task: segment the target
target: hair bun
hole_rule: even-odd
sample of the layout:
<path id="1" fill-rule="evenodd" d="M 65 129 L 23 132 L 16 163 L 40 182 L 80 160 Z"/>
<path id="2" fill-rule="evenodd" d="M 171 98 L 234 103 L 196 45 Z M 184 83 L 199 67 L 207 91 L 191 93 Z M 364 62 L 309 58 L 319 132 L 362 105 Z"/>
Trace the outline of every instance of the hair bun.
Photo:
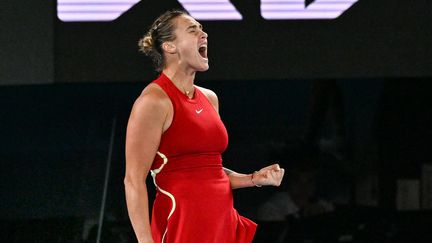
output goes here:
<path id="1" fill-rule="evenodd" d="M 151 36 L 152 35 L 147 35 L 140 39 L 138 44 L 139 48 L 139 50 L 147 55 L 148 55 L 152 52 L 153 48 L 153 40 Z"/>

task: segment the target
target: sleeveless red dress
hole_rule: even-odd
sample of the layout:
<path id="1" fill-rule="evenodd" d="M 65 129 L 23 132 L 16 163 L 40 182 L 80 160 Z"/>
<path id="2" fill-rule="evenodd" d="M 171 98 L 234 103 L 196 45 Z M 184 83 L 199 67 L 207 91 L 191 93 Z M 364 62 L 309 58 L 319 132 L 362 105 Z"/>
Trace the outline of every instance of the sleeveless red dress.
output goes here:
<path id="1" fill-rule="evenodd" d="M 196 87 L 194 99 L 190 99 L 185 95 L 162 73 L 153 83 L 159 85 L 168 95 L 173 105 L 174 111 L 173 121 L 170 127 L 162 136 L 158 152 L 152 165 L 151 171 L 157 190 L 152 212 L 152 234 L 156 243 L 251 243 L 256 230 L 256 224 L 250 220 L 239 215 L 233 206 L 233 197 L 228 176 L 223 171 L 221 154 L 226 149 L 228 142 L 227 132 L 219 116 L 210 102 L 200 90 Z"/>

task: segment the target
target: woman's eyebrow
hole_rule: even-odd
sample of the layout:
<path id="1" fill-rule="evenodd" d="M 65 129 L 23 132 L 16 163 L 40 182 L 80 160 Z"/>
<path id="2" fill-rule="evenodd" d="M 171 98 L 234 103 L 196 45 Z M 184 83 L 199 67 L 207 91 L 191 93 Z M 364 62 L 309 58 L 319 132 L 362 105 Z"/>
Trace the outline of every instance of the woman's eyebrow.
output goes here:
<path id="1" fill-rule="evenodd" d="M 199 25 L 194 24 L 189 26 L 188 26 L 186 30 L 195 29 L 200 28 L 198 29 L 202 29 L 202 25 L 201 24 Z"/>

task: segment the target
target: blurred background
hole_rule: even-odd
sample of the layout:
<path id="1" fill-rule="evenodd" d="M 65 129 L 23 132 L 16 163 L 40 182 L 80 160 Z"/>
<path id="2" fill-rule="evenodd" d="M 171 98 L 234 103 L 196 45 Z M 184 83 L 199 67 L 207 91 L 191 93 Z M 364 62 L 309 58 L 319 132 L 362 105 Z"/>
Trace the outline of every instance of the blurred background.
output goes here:
<path id="1" fill-rule="evenodd" d="M 282 186 L 278 188 L 250 188 L 233 191 L 238 212 L 260 223 L 254 242 L 313 242 L 432 242 L 432 235 L 429 229 L 432 222 L 432 156 L 431 152 L 432 122 L 431 101 L 432 61 L 432 2 L 425 0 L 414 1 L 331 0 L 285 1 L 252 0 L 186 1 L 110 1 L 94 0 L 22 1 L 2 0 L 0 12 L 0 169 L 0 242 L 136 242 L 127 214 L 123 187 L 125 130 L 132 104 L 147 84 L 157 77 L 148 58 L 138 52 L 137 43 L 156 17 L 166 10 L 175 8 L 186 9 L 195 14 L 209 36 L 210 71 L 196 75 L 196 84 L 212 89 L 218 94 L 222 118 L 230 135 L 230 145 L 224 156 L 224 166 L 239 172 L 249 173 L 275 161 L 287 170 Z M 264 14 L 263 3 L 273 4 L 275 15 L 271 18 Z M 231 12 L 215 11 L 224 3 Z M 296 3 L 301 5 L 300 9 L 289 10 L 288 5 Z M 150 202 L 154 196 L 154 188 L 150 189 Z M 206 3 L 209 10 L 199 12 Z M 344 12 L 338 8 L 339 4 L 345 6 Z M 340 13 L 329 17 L 331 11 Z"/>

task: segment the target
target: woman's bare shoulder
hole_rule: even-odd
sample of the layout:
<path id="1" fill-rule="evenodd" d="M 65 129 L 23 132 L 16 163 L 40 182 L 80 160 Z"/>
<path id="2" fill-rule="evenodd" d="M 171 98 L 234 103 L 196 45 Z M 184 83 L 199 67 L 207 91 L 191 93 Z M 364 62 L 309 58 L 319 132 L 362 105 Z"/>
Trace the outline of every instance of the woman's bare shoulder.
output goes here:
<path id="1" fill-rule="evenodd" d="M 214 91 L 207 88 L 202 87 L 198 86 L 195 86 L 204 94 L 205 94 L 208 99 L 213 100 L 217 102 L 218 100 L 217 94 Z"/>
<path id="2" fill-rule="evenodd" d="M 159 85 L 152 83 L 148 85 L 143 89 L 143 90 L 136 100 L 135 100 L 133 109 L 138 109 L 140 110 L 144 108 L 166 109 L 170 108 L 170 100 L 168 96 L 165 92 Z"/>
<path id="3" fill-rule="evenodd" d="M 211 103 L 214 107 L 217 112 L 218 112 L 219 109 L 218 98 L 215 92 L 209 89 L 198 86 L 196 86 L 207 98 Z"/>

